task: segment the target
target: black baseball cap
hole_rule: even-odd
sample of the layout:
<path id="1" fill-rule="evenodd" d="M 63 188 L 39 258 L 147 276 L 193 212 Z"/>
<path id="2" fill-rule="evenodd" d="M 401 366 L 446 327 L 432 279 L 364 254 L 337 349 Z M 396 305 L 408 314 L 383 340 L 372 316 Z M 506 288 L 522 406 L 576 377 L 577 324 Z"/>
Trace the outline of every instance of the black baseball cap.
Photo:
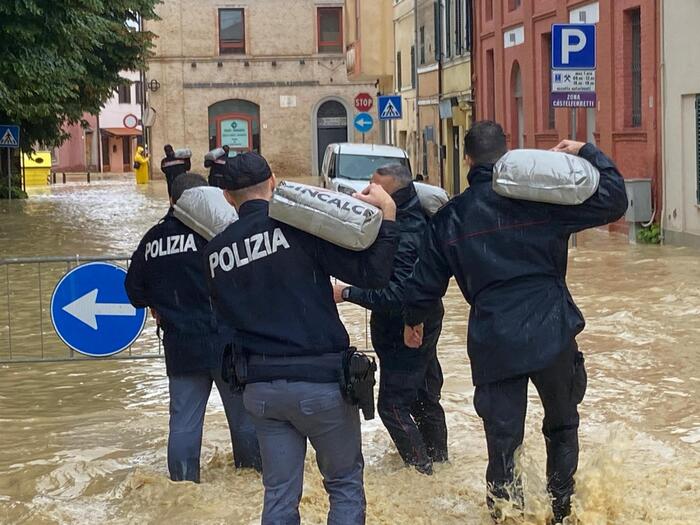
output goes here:
<path id="1" fill-rule="evenodd" d="M 264 157 L 254 152 L 245 152 L 227 160 L 226 169 L 220 185 L 224 190 L 241 190 L 260 183 L 268 179 L 273 175 L 269 165 Z"/>

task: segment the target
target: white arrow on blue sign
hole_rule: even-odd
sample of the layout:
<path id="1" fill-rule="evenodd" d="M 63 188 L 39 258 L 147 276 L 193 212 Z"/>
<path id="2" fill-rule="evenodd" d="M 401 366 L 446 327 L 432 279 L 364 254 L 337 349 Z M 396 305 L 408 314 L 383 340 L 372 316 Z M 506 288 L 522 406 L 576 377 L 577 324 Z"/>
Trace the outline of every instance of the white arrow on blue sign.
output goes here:
<path id="1" fill-rule="evenodd" d="M 357 131 L 361 133 L 368 133 L 372 129 L 374 122 L 372 115 L 368 113 L 359 113 L 354 119 L 354 125 Z"/>
<path id="2" fill-rule="evenodd" d="M 129 347 L 139 336 L 145 324 L 147 310 L 134 308 L 130 303 L 125 290 L 126 270 L 112 263 L 95 262 L 79 266 L 64 275 L 55 288 L 51 300 L 51 318 L 55 331 L 67 346 L 80 353 L 92 357 L 104 357 L 116 354 Z"/>

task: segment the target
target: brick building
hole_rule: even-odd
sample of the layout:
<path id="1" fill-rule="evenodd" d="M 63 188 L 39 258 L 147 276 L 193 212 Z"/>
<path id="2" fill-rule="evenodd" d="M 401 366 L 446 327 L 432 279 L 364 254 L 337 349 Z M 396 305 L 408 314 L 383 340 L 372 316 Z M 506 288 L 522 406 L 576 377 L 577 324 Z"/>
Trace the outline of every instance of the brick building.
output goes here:
<path id="1" fill-rule="evenodd" d="M 345 63 L 344 0 L 296 0 L 292 9 L 286 0 L 237 0 L 233 2 L 214 0 L 166 0 L 156 8 L 161 20 L 147 23 L 144 28 L 157 34 L 155 54 L 148 62 L 147 86 L 155 79 L 160 87 L 148 93 L 148 105 L 156 111 L 157 117 L 151 131 L 151 146 L 154 159 L 161 155 L 163 144 L 170 143 L 177 147 L 190 147 L 193 151 L 193 168 L 202 170 L 203 155 L 211 148 L 227 143 L 236 151 L 255 150 L 266 156 L 277 174 L 286 177 L 316 174 L 327 143 L 362 140 L 353 127 L 353 98 L 360 92 L 376 92 L 375 81 L 349 81 Z M 377 127 L 366 139 L 373 142 L 378 140 Z"/>
<path id="2" fill-rule="evenodd" d="M 551 24 L 556 23 L 593 23 L 597 25 L 597 82 L 598 102 L 596 108 L 577 110 L 576 138 L 596 143 L 614 158 L 627 179 L 651 179 L 655 208 L 659 209 L 661 201 L 659 86 L 656 72 L 659 64 L 659 0 L 601 0 L 597 2 L 574 0 L 477 0 L 475 4 L 475 89 L 477 119 L 494 119 L 503 124 L 511 147 L 548 148 L 572 134 L 572 115 L 569 109 L 552 109 L 549 104 L 551 45 Z"/>

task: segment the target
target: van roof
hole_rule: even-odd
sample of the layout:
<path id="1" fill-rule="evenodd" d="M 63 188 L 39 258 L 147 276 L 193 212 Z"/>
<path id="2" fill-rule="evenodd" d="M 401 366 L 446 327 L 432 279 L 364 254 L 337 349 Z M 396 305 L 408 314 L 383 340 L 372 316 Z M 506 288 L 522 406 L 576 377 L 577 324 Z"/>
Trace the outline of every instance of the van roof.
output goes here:
<path id="1" fill-rule="evenodd" d="M 347 143 L 337 143 L 337 152 L 353 155 L 380 156 L 385 157 L 406 158 L 407 156 L 406 152 L 400 148 L 393 146 L 373 144 Z"/>

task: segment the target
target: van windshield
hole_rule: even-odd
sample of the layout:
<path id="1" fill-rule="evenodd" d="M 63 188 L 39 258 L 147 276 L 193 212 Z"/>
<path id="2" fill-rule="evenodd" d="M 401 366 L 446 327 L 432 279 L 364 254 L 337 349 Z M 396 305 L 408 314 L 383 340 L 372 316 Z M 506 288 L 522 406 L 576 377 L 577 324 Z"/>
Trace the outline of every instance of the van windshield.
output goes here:
<path id="1" fill-rule="evenodd" d="M 375 156 L 340 154 L 339 157 L 338 169 L 336 173 L 337 177 L 355 180 L 370 180 L 373 174 L 378 168 L 391 164 L 399 164 L 408 167 L 408 160 L 405 158 L 395 157 Z"/>

